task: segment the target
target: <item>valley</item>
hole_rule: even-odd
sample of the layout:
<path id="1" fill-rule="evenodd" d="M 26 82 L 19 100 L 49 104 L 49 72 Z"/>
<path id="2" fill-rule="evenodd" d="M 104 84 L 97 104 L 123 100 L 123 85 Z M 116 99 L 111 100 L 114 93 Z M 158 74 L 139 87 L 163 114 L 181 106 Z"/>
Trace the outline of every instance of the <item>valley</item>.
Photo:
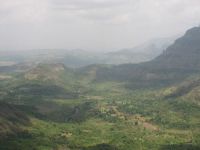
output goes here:
<path id="1" fill-rule="evenodd" d="M 48 62 L 43 62 L 24 67 L 23 64 L 17 64 L 6 66 L 0 66 L 0 149 L 5 150 L 24 150 L 200 150 L 200 68 L 200 47 L 199 43 L 200 39 L 200 27 L 195 27 L 186 32 L 184 36 L 177 40 L 170 46 L 161 55 L 150 61 L 137 64 L 123 64 L 119 65 L 101 64 L 92 64 L 78 68 L 71 68 L 62 63 Z"/>

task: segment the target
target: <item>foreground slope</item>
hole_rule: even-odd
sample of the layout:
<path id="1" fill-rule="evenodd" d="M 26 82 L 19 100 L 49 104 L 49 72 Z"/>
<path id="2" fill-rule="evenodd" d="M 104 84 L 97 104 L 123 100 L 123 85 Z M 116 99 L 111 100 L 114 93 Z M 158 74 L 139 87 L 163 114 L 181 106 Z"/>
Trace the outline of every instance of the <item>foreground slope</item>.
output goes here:
<path id="1" fill-rule="evenodd" d="M 29 117 L 22 111 L 14 105 L 10 104 L 5 104 L 7 103 L 0 102 L 0 139 L 2 139 L 8 137 L 10 135 L 15 135 L 20 133 L 23 132 L 23 128 L 21 128 L 21 127 L 29 125 L 30 123 Z"/>

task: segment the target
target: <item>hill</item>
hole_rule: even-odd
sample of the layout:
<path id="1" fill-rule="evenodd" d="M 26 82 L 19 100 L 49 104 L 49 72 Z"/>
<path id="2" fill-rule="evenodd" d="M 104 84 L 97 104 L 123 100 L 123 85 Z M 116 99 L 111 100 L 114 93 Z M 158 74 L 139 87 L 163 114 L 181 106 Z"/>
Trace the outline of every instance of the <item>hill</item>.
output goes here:
<path id="1" fill-rule="evenodd" d="M 150 61 L 138 64 L 128 64 L 118 65 L 111 67 L 107 67 L 96 69 L 96 81 L 106 81 L 110 80 L 121 81 L 127 81 L 131 82 L 131 86 L 135 88 L 142 87 L 156 86 L 157 85 L 159 86 L 168 85 L 179 82 L 183 80 L 189 76 L 193 74 L 198 74 L 200 70 L 199 71 L 200 59 L 200 27 L 196 27 L 187 31 L 184 36 L 178 39 L 170 46 L 158 57 Z"/>
<path id="2" fill-rule="evenodd" d="M 154 60 L 151 62 L 155 65 L 166 68 L 173 68 L 195 70 L 199 70 L 200 64 L 200 27 L 195 27 L 191 29 L 190 29 L 186 32 L 184 36 L 178 39 L 170 46 L 169 46 L 163 54 L 159 56 Z"/>
<path id="3" fill-rule="evenodd" d="M 1 102 L 0 103 L 0 140 L 7 137 L 7 136 L 14 135 L 19 134 L 17 133 L 23 132 L 23 128 L 21 127 L 29 125 L 30 123 L 29 117 L 22 111 L 19 109 L 14 105 L 9 104 Z"/>
<path id="4" fill-rule="evenodd" d="M 198 106 L 200 103 L 199 99 L 200 97 L 200 93 L 199 95 L 200 87 L 200 78 L 198 77 L 190 77 L 179 84 L 175 86 L 173 86 L 165 90 L 168 91 L 165 95 L 165 98 L 182 98 L 188 100 L 188 101 L 196 103 Z"/>
<path id="5" fill-rule="evenodd" d="M 67 49 L 41 49 L 31 50 L 23 51 L 25 50 L 11 51 L 0 51 L 0 71 L 4 69 L 8 71 L 15 70 L 21 70 L 22 67 L 18 66 L 18 64 L 23 64 L 24 68 L 30 67 L 30 65 L 36 65 L 40 63 L 62 63 L 69 67 L 75 68 L 82 67 L 94 64 L 113 64 L 133 63 L 137 63 L 151 60 L 163 52 L 166 47 L 171 44 L 174 38 L 161 38 L 149 41 L 145 43 L 132 48 L 127 49 L 123 49 L 113 52 L 102 52 L 90 51 L 79 49 L 75 49 L 71 50 Z"/>
<path id="6" fill-rule="evenodd" d="M 132 48 L 124 49 L 114 52 L 106 53 L 105 55 L 108 57 L 106 63 L 109 64 L 115 64 L 134 63 L 139 63 L 149 61 L 160 55 L 166 48 L 174 42 L 174 38 L 157 38 L 159 39 L 154 39 L 144 43 Z"/>

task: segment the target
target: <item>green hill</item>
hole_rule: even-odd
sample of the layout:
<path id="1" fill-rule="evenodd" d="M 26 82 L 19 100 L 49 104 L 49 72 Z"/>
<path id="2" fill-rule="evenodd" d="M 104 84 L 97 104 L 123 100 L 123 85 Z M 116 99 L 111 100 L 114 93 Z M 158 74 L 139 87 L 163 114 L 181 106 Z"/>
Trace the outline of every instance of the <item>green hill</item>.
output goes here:
<path id="1" fill-rule="evenodd" d="M 14 105 L 9 104 L 1 102 L 0 103 L 0 139 L 2 139 L 10 135 L 17 135 L 19 133 L 23 132 L 23 128 L 21 127 L 25 126 L 30 125 L 30 121 L 28 116 L 22 111 Z"/>

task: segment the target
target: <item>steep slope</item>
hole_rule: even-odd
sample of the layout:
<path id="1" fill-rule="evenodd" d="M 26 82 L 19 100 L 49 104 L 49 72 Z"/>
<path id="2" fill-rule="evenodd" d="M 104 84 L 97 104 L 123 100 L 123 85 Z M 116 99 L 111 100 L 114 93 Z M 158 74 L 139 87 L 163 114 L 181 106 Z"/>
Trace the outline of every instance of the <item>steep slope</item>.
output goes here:
<path id="1" fill-rule="evenodd" d="M 158 86 L 168 85 L 177 82 L 181 81 L 192 74 L 198 74 L 200 70 L 200 27 L 196 27 L 187 31 L 184 36 L 176 40 L 172 45 L 167 48 L 165 52 L 153 60 L 148 62 L 137 64 L 127 64 L 110 67 L 107 67 L 96 69 L 96 81 L 108 80 L 129 81 L 132 87 L 136 88 L 141 87 L 146 87 L 160 85 Z"/>
<path id="2" fill-rule="evenodd" d="M 175 86 L 170 87 L 165 90 L 164 90 L 163 94 L 165 98 L 169 99 L 180 98 L 185 99 L 187 101 L 192 102 L 198 105 L 200 105 L 200 77 L 193 77 L 195 78 L 190 78 Z"/>
<path id="3" fill-rule="evenodd" d="M 165 52 L 154 60 L 151 62 L 154 64 L 159 64 L 160 67 L 170 68 L 189 69 L 199 70 L 200 64 L 200 27 L 194 27 L 186 32 L 184 36 L 176 40 L 172 45 L 167 48 Z"/>
<path id="4" fill-rule="evenodd" d="M 24 126 L 28 125 L 30 122 L 28 116 L 23 112 L 19 109 L 14 106 L 15 105 L 8 104 L 1 102 L 0 103 L 0 140 L 7 137 L 7 136 L 11 135 L 16 134 L 23 131 L 22 128 Z"/>

